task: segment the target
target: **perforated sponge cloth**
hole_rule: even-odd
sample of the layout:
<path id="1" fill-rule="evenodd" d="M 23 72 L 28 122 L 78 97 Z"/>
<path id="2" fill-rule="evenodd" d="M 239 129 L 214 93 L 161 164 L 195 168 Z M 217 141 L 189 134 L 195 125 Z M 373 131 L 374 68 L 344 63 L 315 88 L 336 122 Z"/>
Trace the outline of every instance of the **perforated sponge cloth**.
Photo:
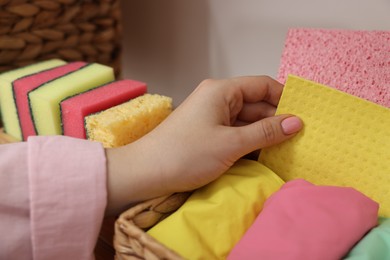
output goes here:
<path id="1" fill-rule="evenodd" d="M 329 185 L 353 187 L 376 201 L 380 204 L 379 214 L 386 217 L 390 217 L 390 109 L 378 105 L 329 87 L 290 75 L 287 80 L 276 114 L 294 114 L 300 117 L 304 123 L 304 129 L 290 140 L 279 145 L 262 150 L 259 160 L 286 181 L 298 178 L 302 178 L 319 185 Z"/>

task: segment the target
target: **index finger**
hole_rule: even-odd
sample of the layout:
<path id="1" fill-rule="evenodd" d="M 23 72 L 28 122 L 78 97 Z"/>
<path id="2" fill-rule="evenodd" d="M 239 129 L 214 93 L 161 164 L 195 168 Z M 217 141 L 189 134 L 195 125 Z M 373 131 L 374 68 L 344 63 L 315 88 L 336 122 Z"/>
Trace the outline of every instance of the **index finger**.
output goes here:
<path id="1" fill-rule="evenodd" d="M 241 92 L 243 96 L 244 102 L 255 103 L 255 102 L 264 101 L 275 106 L 277 106 L 279 102 L 283 89 L 283 85 L 269 76 L 244 76 L 242 77 L 238 77 L 231 79 L 231 87 L 237 87 Z"/>

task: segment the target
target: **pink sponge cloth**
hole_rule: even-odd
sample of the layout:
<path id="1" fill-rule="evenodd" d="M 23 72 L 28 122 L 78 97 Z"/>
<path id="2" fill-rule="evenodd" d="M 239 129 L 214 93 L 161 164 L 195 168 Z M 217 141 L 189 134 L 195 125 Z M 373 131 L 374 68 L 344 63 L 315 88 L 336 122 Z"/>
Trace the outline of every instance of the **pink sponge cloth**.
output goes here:
<path id="1" fill-rule="evenodd" d="M 47 70 L 18 79 L 13 83 L 13 87 L 14 97 L 16 105 L 18 115 L 24 141 L 30 136 L 36 135 L 36 133 L 32 119 L 29 106 L 28 93 L 33 90 L 46 83 L 63 76 L 69 73 L 77 70 L 87 64 L 84 62 L 73 62 L 67 64 L 56 67 L 52 69 Z"/>
<path id="2" fill-rule="evenodd" d="M 304 29 L 298 28 L 289 30 L 285 41 L 285 45 L 278 74 L 278 80 L 284 83 L 289 73 L 323 84 L 327 85 L 386 107 L 390 107 L 390 31 L 361 31 L 339 30 L 311 29 Z"/>
<path id="3" fill-rule="evenodd" d="M 60 102 L 61 120 L 63 135 L 79 138 L 86 138 L 84 123 L 84 118 L 88 115 L 102 111 L 125 102 L 129 100 L 144 94 L 147 90 L 146 84 L 142 82 L 126 79 L 112 82 L 67 98 Z"/>
<path id="4" fill-rule="evenodd" d="M 271 259 L 275 260 L 304 259 L 340 259 L 371 229 L 377 225 L 378 211 L 379 205 L 375 202 L 361 193 L 351 188 L 328 186 L 316 186 L 300 178 L 286 183 L 265 202 L 263 209 L 247 232 L 230 253 L 228 259 Z"/>

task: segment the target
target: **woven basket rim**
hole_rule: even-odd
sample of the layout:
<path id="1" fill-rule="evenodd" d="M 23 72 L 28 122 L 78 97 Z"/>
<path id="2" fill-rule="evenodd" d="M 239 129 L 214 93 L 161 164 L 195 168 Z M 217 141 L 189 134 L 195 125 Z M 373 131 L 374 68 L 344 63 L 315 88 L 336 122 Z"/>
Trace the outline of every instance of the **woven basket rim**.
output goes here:
<path id="1" fill-rule="evenodd" d="M 156 198 L 140 203 L 130 208 L 121 214 L 115 223 L 114 247 L 116 252 L 115 258 L 118 259 L 169 259 L 176 260 L 183 259 L 180 255 L 165 246 L 149 235 L 146 231 L 174 212 L 185 202 L 192 192 L 182 192 Z M 137 219 L 139 216 L 152 219 L 152 222 L 142 228 L 140 225 L 141 220 Z"/>

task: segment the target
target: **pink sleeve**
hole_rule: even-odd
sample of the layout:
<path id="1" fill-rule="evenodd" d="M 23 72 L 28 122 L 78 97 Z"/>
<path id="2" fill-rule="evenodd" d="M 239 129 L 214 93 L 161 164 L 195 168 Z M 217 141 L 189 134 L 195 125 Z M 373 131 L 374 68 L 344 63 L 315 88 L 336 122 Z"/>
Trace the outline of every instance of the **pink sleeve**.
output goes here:
<path id="1" fill-rule="evenodd" d="M 104 215 L 107 200 L 106 185 L 106 162 L 104 150 L 100 144 L 78 139 L 61 136 L 35 137 L 29 139 L 28 154 L 30 197 L 31 238 L 33 255 L 33 259 L 94 259 L 93 252 Z"/>
<path id="2" fill-rule="evenodd" d="M 32 253 L 30 235 L 29 206 L 28 170 L 27 161 L 27 143 L 17 143 L 15 144 L 4 144 L 0 145 L 0 237 L 0 259 L 29 259 Z"/>
<path id="3" fill-rule="evenodd" d="M 103 218 L 106 205 L 106 160 L 104 150 L 100 144 L 78 139 L 61 136 L 54 136 L 50 137 L 30 137 L 27 143 L 0 145 L 0 233 L 2 237 L 0 245 L 0 259 L 94 259 L 93 252 Z"/>

